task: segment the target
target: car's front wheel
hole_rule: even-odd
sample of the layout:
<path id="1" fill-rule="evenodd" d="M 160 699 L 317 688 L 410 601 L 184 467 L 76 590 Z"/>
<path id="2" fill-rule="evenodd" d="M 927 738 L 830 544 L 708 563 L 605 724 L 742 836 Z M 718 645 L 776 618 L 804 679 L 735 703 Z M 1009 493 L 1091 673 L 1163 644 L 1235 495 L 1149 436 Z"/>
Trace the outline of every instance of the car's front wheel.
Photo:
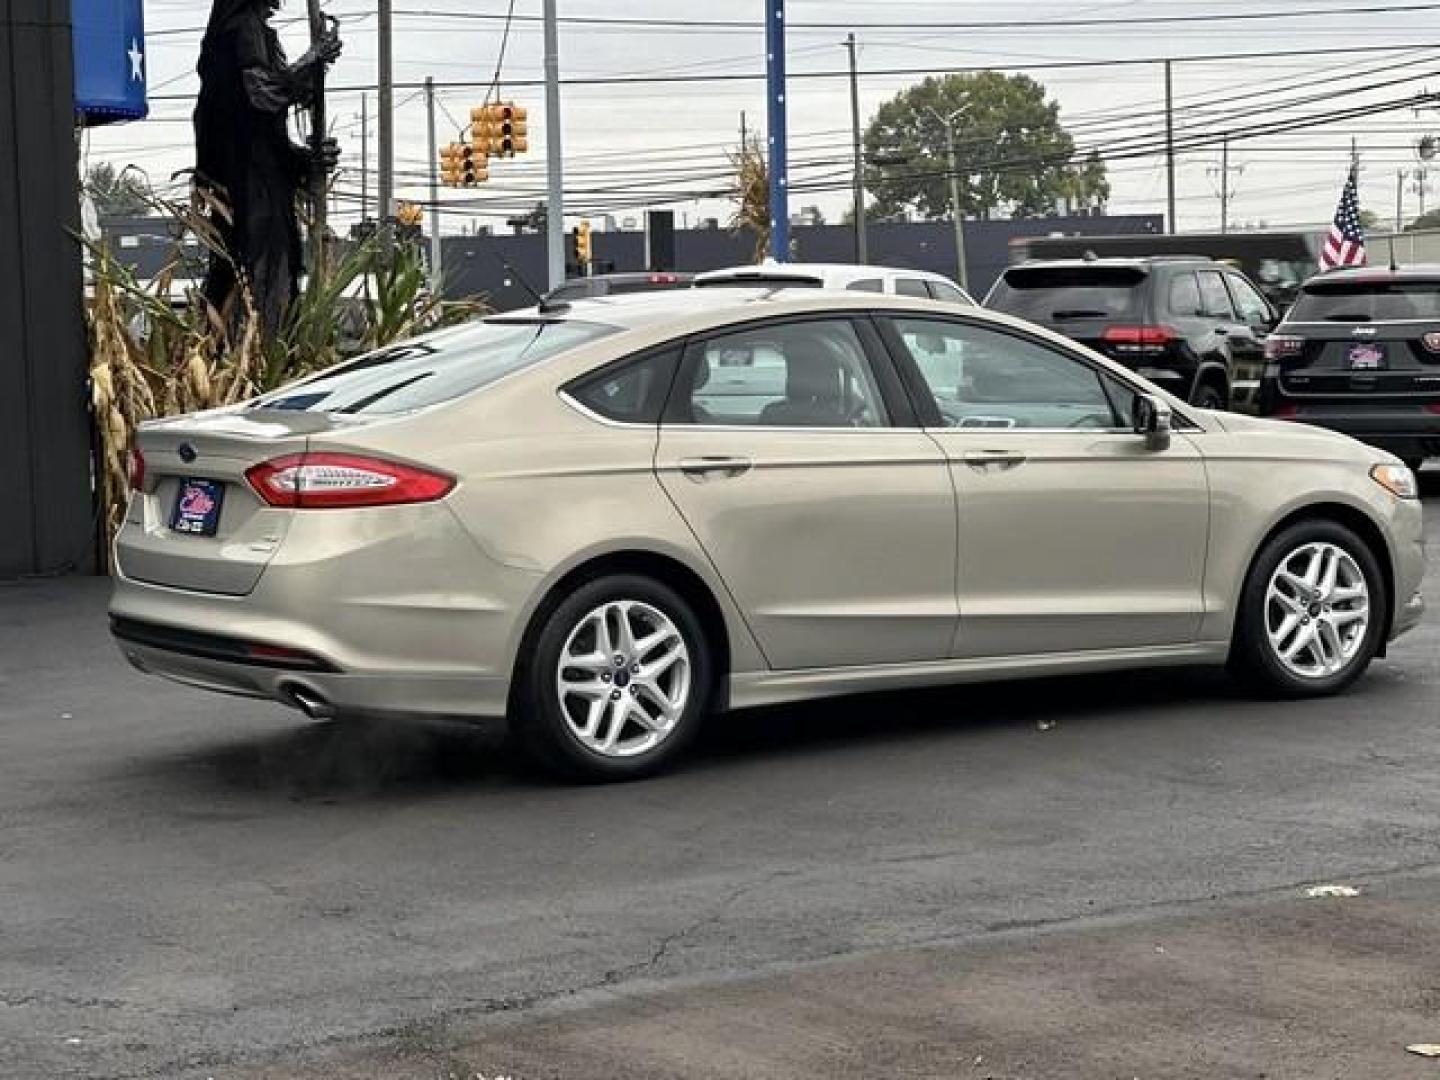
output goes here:
<path id="1" fill-rule="evenodd" d="M 1337 522 L 1316 520 L 1297 523 L 1271 539 L 1257 555 L 1243 590 L 1231 660 L 1231 669 L 1259 690 L 1288 697 L 1308 697 L 1335 693 L 1349 686 L 1364 672 L 1380 647 L 1388 622 L 1384 582 L 1374 551 L 1352 531 Z"/>
<path id="2" fill-rule="evenodd" d="M 563 600 L 547 615 L 522 673 L 517 698 L 516 734 L 529 755 L 546 769 L 578 780 L 613 781 L 637 779 L 662 770 L 680 754 L 696 733 L 707 705 L 712 669 L 704 629 L 686 600 L 662 582 L 635 575 L 618 575 L 587 582 Z"/>
<path id="3" fill-rule="evenodd" d="M 1222 387 L 1212 382 L 1206 382 L 1199 386 L 1193 394 L 1192 404 L 1199 408 L 1209 410 L 1225 410 L 1229 407 L 1228 396 Z"/>

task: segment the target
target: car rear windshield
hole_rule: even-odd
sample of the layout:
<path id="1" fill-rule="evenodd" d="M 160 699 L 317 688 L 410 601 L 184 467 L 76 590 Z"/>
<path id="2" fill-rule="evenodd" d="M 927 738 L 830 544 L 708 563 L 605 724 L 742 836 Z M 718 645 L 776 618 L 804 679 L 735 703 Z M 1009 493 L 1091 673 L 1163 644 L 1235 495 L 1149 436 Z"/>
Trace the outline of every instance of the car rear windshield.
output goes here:
<path id="1" fill-rule="evenodd" d="M 1112 319 L 1134 317 L 1139 306 L 1140 287 L 1147 277 L 1145 271 L 1132 267 L 1077 266 L 1073 267 L 1018 267 L 1006 271 L 987 300 L 986 307 L 1035 321 L 1058 322 L 1086 319 Z"/>
<path id="2" fill-rule="evenodd" d="M 507 376 L 619 331 L 618 327 L 577 321 L 495 320 L 444 331 L 365 355 L 258 399 L 253 408 L 360 415 L 391 415 L 422 409 L 462 397 Z"/>
<path id="3" fill-rule="evenodd" d="M 1288 315 L 1291 322 L 1374 322 L 1398 320 L 1440 320 L 1440 281 L 1345 281 L 1312 283 L 1304 288 Z"/>

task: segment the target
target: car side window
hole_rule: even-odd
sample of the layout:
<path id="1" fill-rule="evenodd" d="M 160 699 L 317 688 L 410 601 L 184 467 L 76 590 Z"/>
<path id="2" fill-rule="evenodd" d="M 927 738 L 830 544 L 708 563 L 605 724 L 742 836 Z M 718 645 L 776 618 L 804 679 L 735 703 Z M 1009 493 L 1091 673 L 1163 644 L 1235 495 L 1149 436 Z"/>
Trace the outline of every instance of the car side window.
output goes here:
<path id="1" fill-rule="evenodd" d="M 1077 358 L 1023 338 L 979 326 L 938 320 L 897 318 L 891 322 L 932 393 L 946 427 L 1001 429 L 1113 429 L 1124 426 L 1098 372 Z"/>
<path id="2" fill-rule="evenodd" d="M 928 287 L 933 298 L 940 301 L 969 305 L 969 301 L 963 292 L 958 288 L 945 282 L 932 281 L 928 281 Z"/>
<path id="3" fill-rule="evenodd" d="M 1229 288 L 1240 320 L 1246 325 L 1252 327 L 1260 327 L 1270 325 L 1275 319 L 1270 305 L 1247 280 L 1236 275 L 1226 275 L 1225 282 Z"/>
<path id="4" fill-rule="evenodd" d="M 899 295 L 930 299 L 930 293 L 924 280 L 911 278 L 896 278 L 895 283 L 895 291 Z"/>
<path id="5" fill-rule="evenodd" d="M 846 286 L 847 291 L 883 293 L 883 281 L 879 278 L 868 278 L 859 280 L 853 281 Z"/>
<path id="6" fill-rule="evenodd" d="M 878 382 L 855 326 L 848 319 L 825 319 L 772 325 L 716 337 L 693 347 L 672 396 L 672 405 L 667 414 L 671 422 L 704 425 L 773 427 L 879 428 L 891 424 Z"/>
<path id="7" fill-rule="evenodd" d="M 1201 299 L 1200 314 L 1204 316 L 1231 319 L 1236 318 L 1228 293 L 1225 288 L 1221 273 L 1217 271 L 1199 271 L 1198 276 Z"/>
<path id="8" fill-rule="evenodd" d="M 1168 299 L 1168 309 L 1174 316 L 1193 317 L 1202 314 L 1202 308 L 1199 287 L 1194 272 L 1183 272 L 1175 275 L 1171 280 Z"/>
<path id="9" fill-rule="evenodd" d="M 577 402 L 605 419 L 623 423 L 658 424 L 679 362 L 681 350 L 678 346 L 660 352 L 630 359 L 612 365 L 567 387 L 566 392 Z"/>

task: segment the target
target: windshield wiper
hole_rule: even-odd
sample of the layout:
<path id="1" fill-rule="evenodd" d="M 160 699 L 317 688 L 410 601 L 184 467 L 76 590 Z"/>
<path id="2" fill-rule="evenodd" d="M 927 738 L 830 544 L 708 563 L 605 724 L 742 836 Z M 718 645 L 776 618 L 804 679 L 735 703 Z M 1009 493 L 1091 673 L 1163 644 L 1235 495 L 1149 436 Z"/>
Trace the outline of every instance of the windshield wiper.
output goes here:
<path id="1" fill-rule="evenodd" d="M 1110 318 L 1110 313 L 1102 310 L 1084 309 L 1062 309 L 1050 312 L 1051 318 L 1057 320 L 1065 320 L 1087 318 Z"/>

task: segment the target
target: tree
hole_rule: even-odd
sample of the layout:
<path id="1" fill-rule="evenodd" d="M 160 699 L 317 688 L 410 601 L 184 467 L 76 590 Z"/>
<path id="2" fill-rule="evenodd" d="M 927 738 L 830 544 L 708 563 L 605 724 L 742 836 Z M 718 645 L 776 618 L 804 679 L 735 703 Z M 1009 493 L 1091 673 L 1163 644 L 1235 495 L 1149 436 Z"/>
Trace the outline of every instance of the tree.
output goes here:
<path id="1" fill-rule="evenodd" d="M 1066 200 L 1090 206 L 1103 206 L 1110 190 L 1103 160 L 1094 152 L 1084 162 L 1075 162 L 1075 144 L 1059 121 L 1059 104 L 1047 100 L 1043 85 L 1026 76 L 987 71 L 927 78 L 881 106 L 866 133 L 867 187 L 875 193 L 877 217 L 894 217 L 912 209 L 930 219 L 950 216 L 952 203 L 949 169 L 949 136 L 945 117 L 954 116 L 962 214 L 986 219 L 1000 209 L 1020 218 L 1056 212 Z"/>
<path id="2" fill-rule="evenodd" d="M 151 203 L 148 186 L 138 174 L 128 169 L 120 173 L 109 162 L 100 162 L 93 165 L 87 170 L 84 183 L 85 190 L 95 202 L 97 211 L 103 217 L 126 216 L 144 216 L 150 211 Z"/>

